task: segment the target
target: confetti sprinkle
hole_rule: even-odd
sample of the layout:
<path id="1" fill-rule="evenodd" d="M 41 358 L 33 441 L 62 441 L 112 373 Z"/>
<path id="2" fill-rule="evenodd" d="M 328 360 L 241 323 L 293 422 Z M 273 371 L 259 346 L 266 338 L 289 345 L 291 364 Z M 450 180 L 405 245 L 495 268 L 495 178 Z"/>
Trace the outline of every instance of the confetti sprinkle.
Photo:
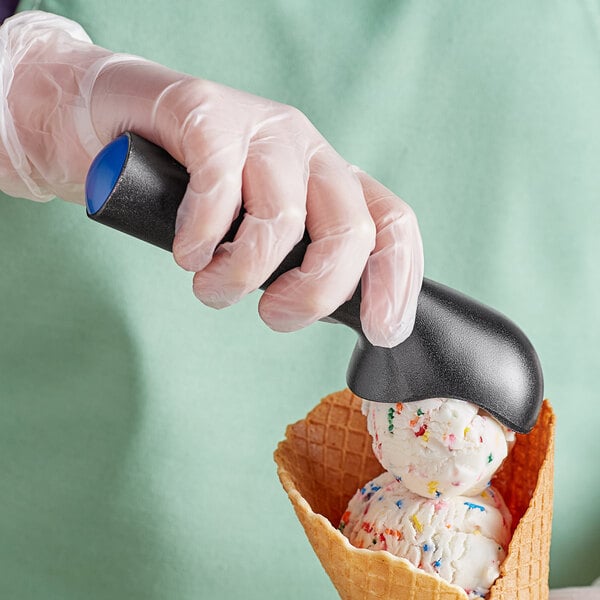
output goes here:
<path id="1" fill-rule="evenodd" d="M 349 521 L 351 516 L 351 512 L 347 510 L 341 517 L 341 521 L 338 528 L 341 532 L 343 532 Z"/>
<path id="2" fill-rule="evenodd" d="M 424 435 L 427 430 L 427 425 L 425 424 L 423 424 L 415 434 L 416 437 L 420 437 Z"/>
<path id="3" fill-rule="evenodd" d="M 388 411 L 388 431 L 393 434 L 394 427 L 394 423 L 393 423 L 395 412 L 393 407 L 390 407 Z"/>
<path id="4" fill-rule="evenodd" d="M 412 515 L 411 520 L 414 526 L 418 533 L 422 533 L 423 529 L 423 526 L 419 520 L 416 514 Z"/>
<path id="5" fill-rule="evenodd" d="M 396 503 L 395 503 L 398 508 L 402 508 L 403 504 L 403 501 L 401 500 L 397 500 Z"/>
<path id="6" fill-rule="evenodd" d="M 423 550 L 424 552 L 428 552 L 429 551 L 429 547 L 428 544 L 424 544 L 423 546 Z"/>
<path id="7" fill-rule="evenodd" d="M 487 460 L 488 460 L 488 463 L 491 463 L 493 461 L 493 457 L 492 453 L 490 453 Z"/>
<path id="8" fill-rule="evenodd" d="M 416 413 L 418 417 L 419 416 L 421 416 L 425 413 L 419 408 Z"/>
<path id="9" fill-rule="evenodd" d="M 433 564 L 433 567 L 437 569 L 438 568 L 441 566 L 441 560 L 437 559 Z"/>
<path id="10" fill-rule="evenodd" d="M 385 532 L 386 534 L 394 537 L 398 540 L 399 540 L 403 539 L 403 535 L 401 531 L 387 528 L 386 527 Z"/>
<path id="11" fill-rule="evenodd" d="M 474 503 L 468 502 L 464 502 L 464 505 L 468 507 L 469 510 L 476 509 L 482 511 L 480 512 L 485 512 L 485 507 Z"/>

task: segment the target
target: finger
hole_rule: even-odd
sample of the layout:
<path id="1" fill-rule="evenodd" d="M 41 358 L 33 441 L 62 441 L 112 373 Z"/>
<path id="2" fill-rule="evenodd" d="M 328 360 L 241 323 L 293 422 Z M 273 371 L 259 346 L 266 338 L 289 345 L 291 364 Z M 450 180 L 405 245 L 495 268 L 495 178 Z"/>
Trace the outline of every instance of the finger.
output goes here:
<path id="1" fill-rule="evenodd" d="M 368 260 L 362 278 L 361 321 L 365 335 L 373 345 L 392 347 L 404 341 L 410 334 L 414 326 L 418 296 L 422 285 L 424 263 L 422 242 L 415 214 L 408 205 L 377 181 L 362 171 L 357 171 L 357 175 L 361 183 L 366 202 L 377 231 L 375 247 Z"/>
<path id="2" fill-rule="evenodd" d="M 328 315 L 351 296 L 356 288 L 368 257 L 375 243 L 375 227 L 366 206 L 359 181 L 349 166 L 330 147 L 325 147 L 311 158 L 308 188 L 306 225 L 311 239 L 301 266 L 284 274 L 268 287 L 259 302 L 259 311 L 262 318 L 270 327 L 278 331 L 294 331 Z"/>
<path id="3" fill-rule="evenodd" d="M 271 137 L 255 140 L 251 143 L 242 178 L 242 194 L 246 213 L 233 242 L 220 245 L 209 265 L 194 276 L 194 292 L 201 301 L 210 306 L 217 308 L 228 306 L 238 301 L 245 295 L 255 290 L 271 275 L 302 236 L 305 225 L 308 170 L 304 157 L 294 146 L 280 143 L 275 145 Z"/>
<path id="4" fill-rule="evenodd" d="M 176 261 L 182 268 L 191 271 L 198 271 L 204 268 L 211 260 L 216 247 L 227 232 L 239 212 L 241 205 L 242 171 L 246 156 L 246 148 L 243 140 L 218 132 L 204 131 L 189 135 L 186 144 L 186 165 L 191 175 L 186 192 L 178 210 L 176 222 L 176 233 L 173 246 L 173 254 Z"/>

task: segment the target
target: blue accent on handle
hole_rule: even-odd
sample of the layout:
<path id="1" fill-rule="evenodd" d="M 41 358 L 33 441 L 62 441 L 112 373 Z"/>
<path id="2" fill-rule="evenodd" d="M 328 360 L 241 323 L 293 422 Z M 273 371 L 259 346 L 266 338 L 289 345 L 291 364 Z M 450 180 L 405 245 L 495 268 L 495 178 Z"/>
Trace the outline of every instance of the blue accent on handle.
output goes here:
<path id="1" fill-rule="evenodd" d="M 95 158 L 88 172 L 85 188 L 87 213 L 93 215 L 100 211 L 110 196 L 120 176 L 128 156 L 130 143 L 127 135 L 121 135 L 105 147 Z"/>

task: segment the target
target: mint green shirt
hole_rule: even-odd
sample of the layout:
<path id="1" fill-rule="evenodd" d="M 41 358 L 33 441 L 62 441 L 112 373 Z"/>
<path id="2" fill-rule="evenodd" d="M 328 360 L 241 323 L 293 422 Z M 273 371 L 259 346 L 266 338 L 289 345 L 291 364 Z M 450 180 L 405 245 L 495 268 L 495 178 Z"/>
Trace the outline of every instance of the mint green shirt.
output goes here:
<path id="1" fill-rule="evenodd" d="M 83 208 L 56 200 L 46 205 L 5 197 L 0 202 L 0 597 L 18 600 L 143 599 L 333 599 L 338 596 L 316 559 L 278 481 L 271 455 L 287 424 L 302 418 L 323 395 L 341 388 L 355 336 L 343 327 L 320 323 L 294 334 L 275 334 L 256 315 L 257 293 L 224 312 L 211 311 L 193 298 L 190 275 L 177 268 L 169 254 L 87 221 Z M 299 107 L 347 160 L 361 166 L 405 199 L 417 212 L 423 236 L 427 276 L 456 288 L 506 313 L 524 329 L 540 353 L 549 396 L 558 415 L 555 504 L 551 574 L 551 586 L 585 585 L 600 574 L 600 480 L 599 314 L 600 298 L 600 9 L 597 2 L 378 2 L 297 0 L 152 2 L 140 0 L 22 0 L 19 9 L 38 8 L 79 20 L 96 43 L 114 50 L 138 54 L 183 71 Z"/>

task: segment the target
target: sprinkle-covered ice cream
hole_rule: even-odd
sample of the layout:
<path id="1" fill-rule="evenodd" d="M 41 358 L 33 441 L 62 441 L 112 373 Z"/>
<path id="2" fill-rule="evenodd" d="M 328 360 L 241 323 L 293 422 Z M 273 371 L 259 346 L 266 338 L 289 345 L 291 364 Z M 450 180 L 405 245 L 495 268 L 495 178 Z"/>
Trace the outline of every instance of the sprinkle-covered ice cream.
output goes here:
<path id="1" fill-rule="evenodd" d="M 355 493 L 338 527 L 354 546 L 374 550 L 385 550 L 408 561 L 427 572 L 434 574 L 465 589 L 469 598 L 483 598 L 499 574 L 499 567 L 505 557 L 510 536 L 511 516 L 499 493 L 489 486 L 476 496 L 462 496 L 425 498 L 410 491 L 392 473 L 384 472 Z"/>
<path id="2" fill-rule="evenodd" d="M 482 493 L 486 488 L 492 476 L 507 455 L 516 435 L 475 405 L 461 400 L 441 398 L 435 398 L 414 402 L 393 404 L 363 401 L 363 412 L 367 417 L 368 429 L 373 439 L 373 451 L 384 468 L 402 481 L 409 490 L 424 497 L 433 499 Z"/>

